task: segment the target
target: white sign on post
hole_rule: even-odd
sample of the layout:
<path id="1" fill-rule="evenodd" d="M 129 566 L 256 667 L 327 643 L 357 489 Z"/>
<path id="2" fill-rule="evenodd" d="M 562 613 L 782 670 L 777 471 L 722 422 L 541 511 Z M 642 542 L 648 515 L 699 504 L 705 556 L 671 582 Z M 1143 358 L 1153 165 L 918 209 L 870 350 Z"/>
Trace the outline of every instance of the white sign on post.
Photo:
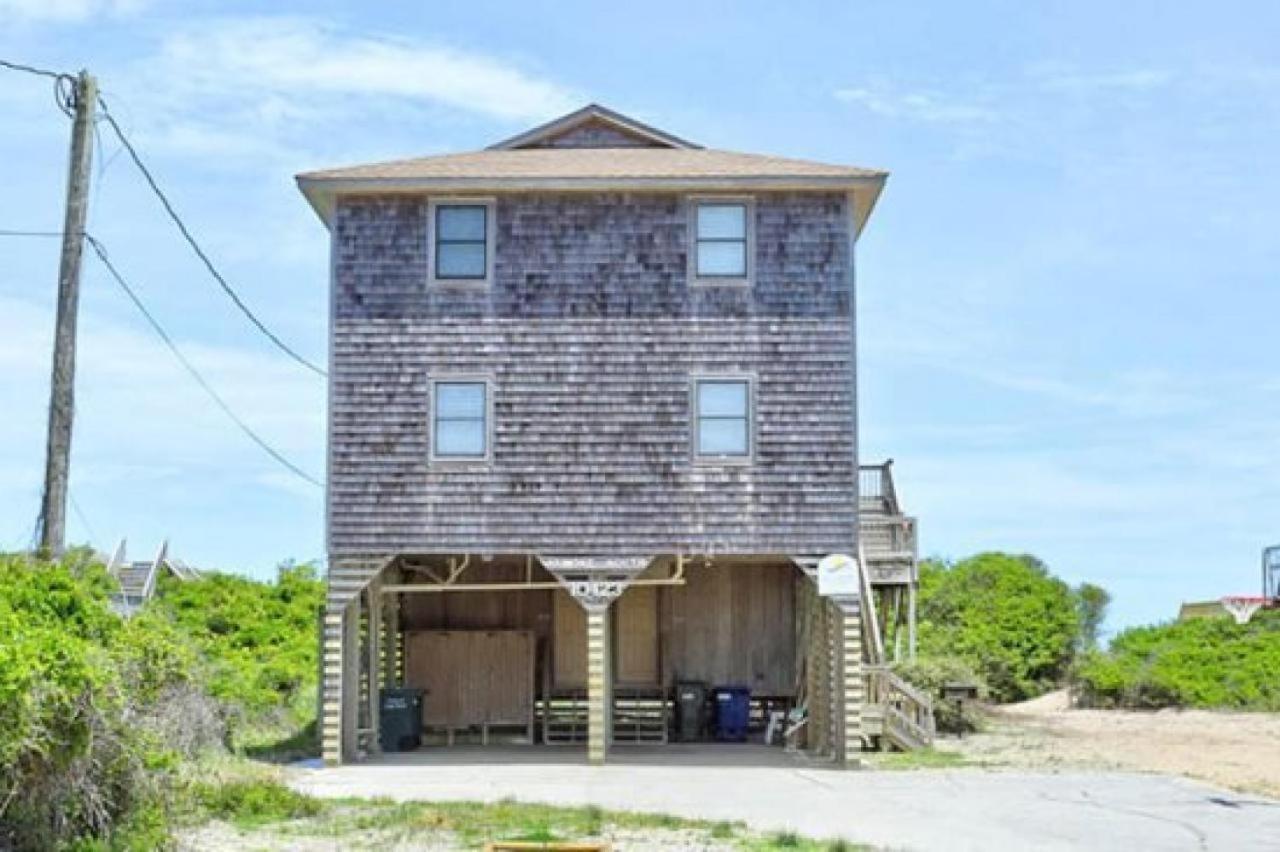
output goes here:
<path id="1" fill-rule="evenodd" d="M 854 557 L 843 554 L 832 554 L 822 559 L 817 565 L 818 589 L 819 595 L 824 597 L 835 596 L 860 596 L 861 587 L 858 562 Z"/>

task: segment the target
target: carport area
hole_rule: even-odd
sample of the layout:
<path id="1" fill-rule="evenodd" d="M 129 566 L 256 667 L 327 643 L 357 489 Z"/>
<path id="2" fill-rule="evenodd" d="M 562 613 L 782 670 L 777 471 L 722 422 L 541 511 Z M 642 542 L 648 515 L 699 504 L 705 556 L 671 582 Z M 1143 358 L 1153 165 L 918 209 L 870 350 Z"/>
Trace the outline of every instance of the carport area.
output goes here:
<path id="1" fill-rule="evenodd" d="M 524 555 L 399 556 L 380 568 L 335 616 L 331 606 L 324 632 L 325 757 L 330 763 L 409 754 L 406 760 L 524 762 L 529 753 L 557 764 L 616 761 L 622 764 L 687 760 L 699 765 L 793 765 L 796 751 L 827 762 L 843 757 L 843 653 L 860 664 L 861 645 L 849 639 L 846 621 L 828 600 L 817 598 L 813 579 L 787 557 L 657 557 L 603 570 L 597 562 L 542 560 Z M 421 725 L 404 726 L 403 713 L 405 695 L 422 695 Z"/>

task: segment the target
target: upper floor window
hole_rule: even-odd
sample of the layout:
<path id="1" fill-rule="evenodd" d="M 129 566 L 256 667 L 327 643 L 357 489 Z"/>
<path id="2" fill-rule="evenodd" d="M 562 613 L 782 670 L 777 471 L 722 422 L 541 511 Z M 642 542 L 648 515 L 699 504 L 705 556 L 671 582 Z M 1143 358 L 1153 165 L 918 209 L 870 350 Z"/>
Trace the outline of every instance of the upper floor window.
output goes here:
<path id="1" fill-rule="evenodd" d="M 489 279 L 493 261 L 492 216 L 493 204 L 486 201 L 436 201 L 430 204 L 432 237 L 431 277 L 438 281 L 484 282 Z"/>
<path id="2" fill-rule="evenodd" d="M 471 380 L 438 380 L 433 383 L 432 456 L 438 459 L 483 459 L 489 456 L 489 387 L 487 381 Z"/>
<path id="3" fill-rule="evenodd" d="M 732 458 L 747 459 L 751 454 L 752 445 L 751 426 L 751 382 L 746 379 L 700 379 L 695 382 L 695 455 L 700 458 Z"/>
<path id="4" fill-rule="evenodd" d="M 751 211 L 752 205 L 748 199 L 695 199 L 692 229 L 695 237 L 692 255 L 695 281 L 726 282 L 745 282 L 750 279 L 752 242 Z"/>

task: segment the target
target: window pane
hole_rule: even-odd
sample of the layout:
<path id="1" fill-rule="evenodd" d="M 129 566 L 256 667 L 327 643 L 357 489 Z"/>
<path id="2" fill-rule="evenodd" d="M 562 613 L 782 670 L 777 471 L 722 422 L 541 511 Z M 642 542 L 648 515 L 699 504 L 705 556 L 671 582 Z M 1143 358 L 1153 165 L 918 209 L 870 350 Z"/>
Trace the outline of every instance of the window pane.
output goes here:
<path id="1" fill-rule="evenodd" d="M 439 243 L 436 248 L 437 254 L 436 275 L 442 278 L 484 278 L 486 272 L 485 243 Z"/>
<path id="2" fill-rule="evenodd" d="M 698 412 L 700 417 L 731 417 L 746 418 L 748 413 L 747 402 L 747 383 L 742 381 L 701 381 L 698 386 L 699 395 Z"/>
<path id="3" fill-rule="evenodd" d="M 697 221 L 697 238 L 702 239 L 746 239 L 746 206 L 741 204 L 700 204 L 698 208 Z"/>
<path id="4" fill-rule="evenodd" d="M 482 419 L 485 415 L 485 384 L 477 382 L 464 383 L 460 382 L 442 383 L 436 385 L 436 418 L 477 418 Z"/>
<path id="5" fill-rule="evenodd" d="M 435 453 L 439 456 L 483 456 L 485 452 L 485 429 L 483 420 L 438 420 L 436 424 L 436 442 Z"/>
<path id="6" fill-rule="evenodd" d="M 745 419 L 727 419 L 705 418 L 699 421 L 698 449 L 700 454 L 709 455 L 744 455 L 748 454 L 747 423 Z"/>
<path id="7" fill-rule="evenodd" d="M 456 240 L 472 240 L 483 241 L 486 236 L 486 208 L 482 206 L 441 206 L 436 208 L 438 239 L 443 241 Z"/>
<path id="8" fill-rule="evenodd" d="M 746 277 L 746 254 L 744 242 L 699 242 L 697 248 L 697 276 Z"/>

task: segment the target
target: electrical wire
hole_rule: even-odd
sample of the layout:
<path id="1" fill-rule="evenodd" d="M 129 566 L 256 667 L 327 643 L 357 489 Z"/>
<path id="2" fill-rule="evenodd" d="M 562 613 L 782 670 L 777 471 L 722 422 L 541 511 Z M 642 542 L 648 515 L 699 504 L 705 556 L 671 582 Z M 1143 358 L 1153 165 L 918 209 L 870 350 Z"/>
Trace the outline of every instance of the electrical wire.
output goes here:
<path id="1" fill-rule="evenodd" d="M 238 416 L 185 356 L 155 317 L 147 308 L 108 257 L 105 245 L 86 231 L 83 236 L 110 274 L 145 318 L 154 331 L 193 378 L 233 422 L 256 444 L 284 467 L 310 484 L 323 488 L 323 484 L 291 462 L 261 437 Z M 0 237 L 62 237 L 64 232 L 56 231 L 0 229 Z M 88 526 L 83 516 L 82 521 Z"/>
<path id="2" fill-rule="evenodd" d="M 99 101 L 104 119 L 111 127 L 124 148 L 186 241 L 224 292 L 251 323 L 277 347 L 295 361 L 320 376 L 327 376 L 326 371 L 293 349 L 268 328 L 254 313 L 220 272 L 196 240 L 113 115 L 104 99 L 99 95 Z"/>
<path id="3" fill-rule="evenodd" d="M 3 59 L 0 59 L 0 66 L 12 70 L 50 78 L 57 80 L 64 77 L 71 77 L 72 75 L 65 73 L 36 67 Z"/>
<path id="4" fill-rule="evenodd" d="M 85 528 L 91 539 L 97 539 L 97 534 L 93 527 L 89 522 L 85 514 L 81 508 L 73 493 L 68 488 L 68 498 L 75 514 L 81 523 Z"/>
<path id="5" fill-rule="evenodd" d="M 0 229 L 0 236 L 17 237 L 62 237 L 64 232 L 60 231 L 14 230 Z"/>
<path id="6" fill-rule="evenodd" d="M 282 466 L 298 477 L 312 485 L 323 489 L 323 484 L 292 462 L 260 436 L 242 419 L 234 411 L 183 353 L 110 260 L 104 245 L 92 235 L 85 233 L 84 237 L 112 277 L 143 316 L 156 334 L 179 362 L 224 413 L 245 435 Z"/>

